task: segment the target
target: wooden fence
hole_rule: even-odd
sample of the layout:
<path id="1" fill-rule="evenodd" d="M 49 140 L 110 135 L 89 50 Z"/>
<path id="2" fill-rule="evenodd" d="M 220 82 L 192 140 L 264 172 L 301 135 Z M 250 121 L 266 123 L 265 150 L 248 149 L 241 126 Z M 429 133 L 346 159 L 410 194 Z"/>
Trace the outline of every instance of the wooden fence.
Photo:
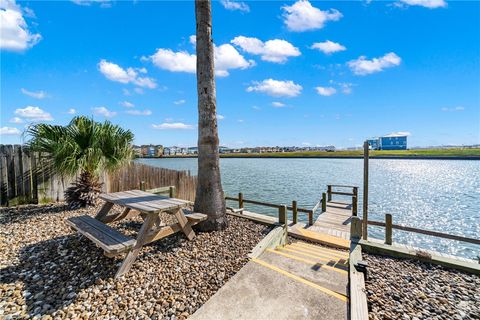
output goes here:
<path id="1" fill-rule="evenodd" d="M 171 186 L 175 186 L 176 192 L 176 197 L 194 202 L 197 182 L 197 177 L 190 175 L 190 171 L 180 171 L 155 167 L 133 162 L 128 166 L 121 169 L 114 173 L 109 175 L 109 192 L 114 192 L 140 188 L 140 184 L 143 180 L 145 184 L 144 189 L 153 189 L 158 187 Z"/>
<path id="2" fill-rule="evenodd" d="M 46 155 L 32 152 L 22 145 L 0 145 L 0 206 L 12 206 L 20 204 L 57 202 L 64 200 L 64 192 L 77 177 L 63 177 L 55 173 L 50 164 Z M 100 180 L 103 184 L 102 192 L 113 192 L 140 188 L 140 182 L 144 181 L 147 189 L 169 186 L 175 186 L 178 198 L 194 201 L 197 178 L 186 171 L 179 171 L 153 167 L 137 163 L 132 163 L 112 174 L 104 174 L 100 176 Z"/>

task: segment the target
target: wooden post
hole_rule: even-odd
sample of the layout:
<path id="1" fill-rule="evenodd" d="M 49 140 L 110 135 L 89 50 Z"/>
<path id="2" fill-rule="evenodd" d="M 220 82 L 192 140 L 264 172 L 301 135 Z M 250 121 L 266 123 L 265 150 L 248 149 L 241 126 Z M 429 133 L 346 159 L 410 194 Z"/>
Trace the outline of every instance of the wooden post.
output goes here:
<path id="1" fill-rule="evenodd" d="M 328 201 L 329 203 L 332 199 L 332 187 L 333 186 L 329 185 L 327 187 L 327 195 Z"/>
<path id="2" fill-rule="evenodd" d="M 239 193 L 238 196 L 238 203 L 239 203 L 238 205 L 240 209 L 243 208 L 244 208 L 243 193 Z"/>
<path id="3" fill-rule="evenodd" d="M 364 141 L 364 165 L 363 188 L 363 239 L 366 240 L 368 239 L 368 179 L 369 171 L 368 173 L 369 167 L 369 146 L 368 141 Z"/>
<path id="4" fill-rule="evenodd" d="M 293 224 L 297 224 L 298 218 L 298 212 L 297 201 L 292 201 L 292 216 Z"/>
<path id="5" fill-rule="evenodd" d="M 386 214 L 385 217 L 385 244 L 390 245 L 392 245 L 392 215 L 390 214 Z"/>
<path id="6" fill-rule="evenodd" d="M 353 216 L 357 216 L 358 212 L 358 187 L 353 187 L 352 205 L 352 214 Z"/>
<path id="7" fill-rule="evenodd" d="M 169 197 L 171 198 L 175 198 L 176 196 L 176 187 L 174 186 L 170 186 L 169 189 Z"/>
<path id="8" fill-rule="evenodd" d="M 352 214 L 353 216 L 357 216 L 358 210 L 358 199 L 357 201 L 358 197 L 355 195 L 353 196 L 352 197 Z"/>
<path id="9" fill-rule="evenodd" d="M 140 184 L 140 190 L 145 191 L 146 190 L 145 181 L 141 181 Z"/>
<path id="10" fill-rule="evenodd" d="M 322 195 L 322 212 L 326 212 L 327 197 L 325 192 L 323 192 Z"/>
<path id="11" fill-rule="evenodd" d="M 351 236 L 351 240 L 357 240 L 357 241 L 361 238 L 362 234 L 362 224 L 359 218 L 355 216 L 351 218 L 351 228 L 350 232 Z"/>
<path id="12" fill-rule="evenodd" d="M 279 223 L 282 224 L 287 224 L 287 207 L 284 205 L 283 205 L 279 207 Z"/>
<path id="13" fill-rule="evenodd" d="M 310 210 L 308 213 L 308 215 L 309 225 L 313 225 L 313 212 L 314 214 L 313 210 Z"/>

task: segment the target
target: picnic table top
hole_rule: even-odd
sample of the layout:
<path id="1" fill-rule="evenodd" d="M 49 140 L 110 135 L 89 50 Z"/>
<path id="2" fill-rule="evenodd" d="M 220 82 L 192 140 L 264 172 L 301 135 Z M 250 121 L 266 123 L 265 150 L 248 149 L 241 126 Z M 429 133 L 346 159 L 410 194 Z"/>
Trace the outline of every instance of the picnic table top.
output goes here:
<path id="1" fill-rule="evenodd" d="M 108 202 L 146 213 L 156 213 L 178 209 L 187 206 L 190 202 L 185 200 L 158 195 L 139 190 L 129 190 L 120 192 L 100 194 L 99 198 Z"/>

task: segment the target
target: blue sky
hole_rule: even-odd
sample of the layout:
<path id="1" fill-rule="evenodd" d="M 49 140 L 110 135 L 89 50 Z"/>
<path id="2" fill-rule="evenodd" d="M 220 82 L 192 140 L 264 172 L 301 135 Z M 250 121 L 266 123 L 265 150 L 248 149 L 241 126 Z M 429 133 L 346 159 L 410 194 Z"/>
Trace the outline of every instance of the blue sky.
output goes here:
<path id="1" fill-rule="evenodd" d="M 480 143 L 480 3 L 476 1 L 411 0 L 387 1 L 297 1 L 236 1 L 213 1 L 213 34 L 216 47 L 217 103 L 221 144 L 233 147 L 268 145 L 333 145 L 343 147 L 360 145 L 365 138 L 395 132 L 409 132 L 409 146 Z M 25 126 L 33 122 L 67 124 L 74 114 L 89 115 L 100 121 L 107 119 L 133 131 L 136 144 L 151 143 L 169 145 L 191 146 L 197 143 L 197 111 L 195 67 L 195 43 L 191 37 L 195 32 L 194 3 L 190 1 L 32 1 L 18 2 L 1 0 L 1 87 L 0 138 L 2 143 L 20 143 Z"/>

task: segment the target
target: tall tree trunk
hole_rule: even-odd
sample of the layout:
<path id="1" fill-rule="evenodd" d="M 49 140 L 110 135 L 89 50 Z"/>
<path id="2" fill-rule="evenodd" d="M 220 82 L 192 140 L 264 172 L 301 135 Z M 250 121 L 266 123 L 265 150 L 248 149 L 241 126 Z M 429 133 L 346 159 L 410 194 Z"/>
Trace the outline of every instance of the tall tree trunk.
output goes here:
<path id="1" fill-rule="evenodd" d="M 212 36 L 211 0 L 195 0 L 196 22 L 197 83 L 198 103 L 198 182 L 194 207 L 195 212 L 200 212 L 208 215 L 208 219 L 199 225 L 200 229 L 206 231 L 220 230 L 225 229 L 228 225 L 224 195 L 221 183 L 220 169 L 219 164 L 219 143 L 216 112 L 216 93 L 214 73 L 214 48 Z"/>

